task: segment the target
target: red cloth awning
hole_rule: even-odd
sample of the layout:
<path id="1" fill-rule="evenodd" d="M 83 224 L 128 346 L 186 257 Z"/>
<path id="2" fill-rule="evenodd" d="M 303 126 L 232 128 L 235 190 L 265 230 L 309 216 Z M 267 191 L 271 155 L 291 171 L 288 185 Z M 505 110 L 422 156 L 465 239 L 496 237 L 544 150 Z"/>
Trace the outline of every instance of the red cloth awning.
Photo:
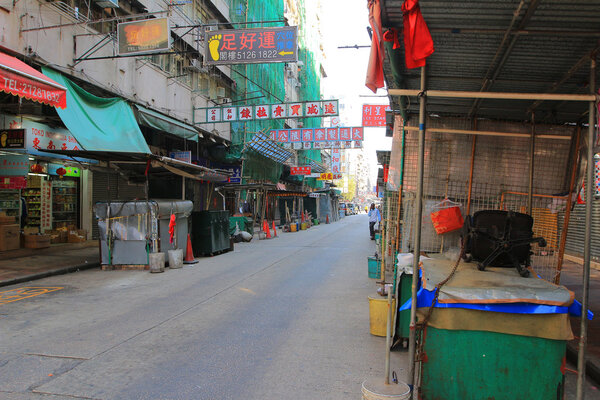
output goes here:
<path id="1" fill-rule="evenodd" d="M 0 51 L 0 90 L 17 96 L 63 109 L 66 108 L 66 88 L 65 88 L 35 69 L 14 57 L 5 54 Z"/>

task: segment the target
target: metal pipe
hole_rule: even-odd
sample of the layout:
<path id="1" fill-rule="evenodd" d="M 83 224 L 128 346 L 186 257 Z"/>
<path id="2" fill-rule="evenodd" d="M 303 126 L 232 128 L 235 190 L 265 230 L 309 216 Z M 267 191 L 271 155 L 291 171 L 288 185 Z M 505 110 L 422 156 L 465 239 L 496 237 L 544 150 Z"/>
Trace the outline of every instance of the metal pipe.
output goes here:
<path id="1" fill-rule="evenodd" d="M 473 98 L 494 99 L 517 100 L 525 100 L 572 101 L 595 101 L 597 96 L 594 93 L 585 95 L 583 94 L 564 94 L 542 93 L 503 92 L 486 92 L 464 91 L 436 90 L 429 90 L 425 93 L 427 97 L 460 98 Z M 388 89 L 388 95 L 393 96 L 419 96 L 422 91 L 414 89 Z"/>
<path id="2" fill-rule="evenodd" d="M 420 247 L 421 247 L 421 229 L 423 202 L 424 161 L 425 149 L 425 106 L 426 102 L 425 93 L 425 76 L 426 68 L 424 65 L 421 69 L 421 79 L 420 84 L 422 95 L 420 98 L 419 111 L 419 136 L 418 140 L 417 185 L 416 203 L 414 219 L 415 219 L 414 226 L 415 226 L 413 243 L 414 247 L 413 252 L 413 268 L 411 300 L 410 330 L 409 335 L 409 363 L 408 384 L 412 390 L 411 398 L 414 398 L 414 390 L 413 386 L 415 378 L 416 326 L 417 290 L 419 275 Z"/>
<path id="3" fill-rule="evenodd" d="M 387 315 L 386 338 L 386 346 L 385 369 L 385 384 L 388 385 L 390 384 L 390 349 L 391 345 L 392 317 L 392 285 L 384 285 L 387 289 Z"/>
<path id="4" fill-rule="evenodd" d="M 532 134 L 528 133 L 498 132 L 494 131 L 461 130 L 457 129 L 437 128 L 427 128 L 425 133 L 438 133 L 461 134 L 483 136 L 511 137 L 524 138 L 530 138 Z M 571 136 L 555 135 L 536 135 L 536 138 L 541 139 L 567 140 L 571 140 Z M 412 127 L 406 126 L 405 129 L 411 131 L 417 131 L 420 129 L 417 127 Z"/>
<path id="5" fill-rule="evenodd" d="M 532 125 L 530 139 L 530 150 L 529 171 L 528 194 L 527 202 L 527 206 L 528 214 L 532 216 L 533 200 L 533 187 L 534 173 L 535 151 L 535 113 L 532 113 Z"/>
<path id="6" fill-rule="evenodd" d="M 583 283 L 582 306 L 578 360 L 578 368 L 576 400 L 584 400 L 585 373 L 587 338 L 587 319 L 589 295 L 591 247 L 592 211 L 594 179 L 593 147 L 594 141 L 595 115 L 595 101 L 590 101 L 589 106 L 589 110 L 587 146 L 587 172 L 585 192 L 585 208 L 586 218 L 584 248 Z M 590 92 L 594 94 L 595 88 L 596 59 L 592 57 L 590 68 Z"/>
<path id="7" fill-rule="evenodd" d="M 557 266 L 557 270 L 554 281 L 555 284 L 560 284 L 560 279 L 566 244 L 566 240 L 568 232 L 568 226 L 570 219 L 573 197 L 573 193 L 575 185 L 578 166 L 579 148 L 581 129 L 580 125 L 577 126 L 576 134 L 573 161 L 569 189 L 567 199 L 562 232 L 559 247 Z"/>

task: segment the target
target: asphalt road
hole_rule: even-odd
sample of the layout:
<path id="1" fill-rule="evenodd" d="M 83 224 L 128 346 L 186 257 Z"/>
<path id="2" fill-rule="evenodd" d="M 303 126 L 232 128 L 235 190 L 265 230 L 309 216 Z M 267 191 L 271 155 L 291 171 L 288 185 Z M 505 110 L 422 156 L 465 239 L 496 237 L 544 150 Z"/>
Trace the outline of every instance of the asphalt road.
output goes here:
<path id="1" fill-rule="evenodd" d="M 360 398 L 361 382 L 367 378 L 383 376 L 385 339 L 370 335 L 367 296 L 375 293 L 375 282 L 367 277 L 367 256 L 374 252 L 374 242 L 369 240 L 367 217 L 363 214 L 344 218 L 338 222 L 295 233 L 279 233 L 279 238 L 236 244 L 234 252 L 200 260 L 198 264 L 157 274 L 140 271 L 108 271 L 92 270 L 48 278 L 14 287 L 44 287 L 51 291 L 0 305 L 0 399 L 219 399 L 341 399 Z M 393 352 L 392 366 L 402 381 L 405 373 L 406 352 Z"/>

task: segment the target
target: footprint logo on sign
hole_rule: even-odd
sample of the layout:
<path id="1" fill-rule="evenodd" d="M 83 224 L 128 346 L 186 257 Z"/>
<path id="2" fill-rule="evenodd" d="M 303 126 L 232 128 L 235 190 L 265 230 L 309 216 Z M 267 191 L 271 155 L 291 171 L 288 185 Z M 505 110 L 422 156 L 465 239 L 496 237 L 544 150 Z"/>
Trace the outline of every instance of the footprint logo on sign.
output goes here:
<path id="1" fill-rule="evenodd" d="M 218 61 L 220 57 L 219 54 L 218 50 L 220 42 L 221 37 L 223 36 L 220 34 L 214 36 L 209 39 L 209 43 L 208 45 L 211 56 L 213 60 Z"/>

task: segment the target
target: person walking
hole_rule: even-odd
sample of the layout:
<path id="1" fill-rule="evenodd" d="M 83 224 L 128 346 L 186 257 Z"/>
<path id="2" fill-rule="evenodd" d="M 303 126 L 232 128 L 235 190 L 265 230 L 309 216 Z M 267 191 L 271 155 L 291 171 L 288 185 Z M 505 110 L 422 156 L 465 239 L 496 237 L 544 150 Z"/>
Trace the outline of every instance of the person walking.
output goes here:
<path id="1" fill-rule="evenodd" d="M 369 219 L 369 227 L 371 240 L 375 240 L 375 232 L 374 228 L 375 224 L 380 222 L 381 220 L 381 215 L 378 209 L 376 208 L 374 203 L 372 203 L 370 209 L 368 213 Z"/>

